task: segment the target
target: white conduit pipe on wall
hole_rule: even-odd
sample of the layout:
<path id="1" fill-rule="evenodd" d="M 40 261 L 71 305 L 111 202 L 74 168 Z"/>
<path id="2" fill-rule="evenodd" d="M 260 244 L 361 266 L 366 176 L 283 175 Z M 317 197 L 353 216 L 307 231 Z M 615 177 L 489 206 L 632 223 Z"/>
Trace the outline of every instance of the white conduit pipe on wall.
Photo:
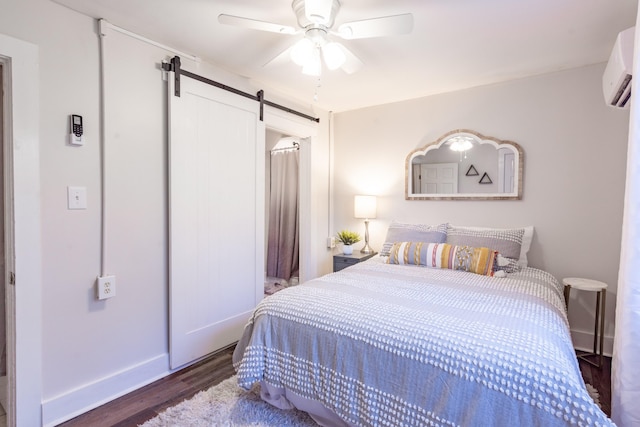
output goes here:
<path id="1" fill-rule="evenodd" d="M 334 122 L 333 124 L 334 114 L 331 110 L 328 115 L 328 138 L 329 142 L 328 147 L 328 204 L 327 208 L 328 210 L 328 236 L 330 240 L 334 236 L 333 229 L 333 184 L 334 180 L 333 173 L 334 160 L 333 162 L 334 134 Z"/>
<path id="2" fill-rule="evenodd" d="M 107 147 L 106 135 L 107 123 L 106 115 L 108 108 L 106 85 L 107 59 L 106 50 L 106 37 L 110 29 L 135 39 L 178 55 L 196 62 L 200 62 L 200 58 L 194 55 L 188 54 L 149 39 L 114 25 L 103 19 L 99 19 L 99 50 L 100 86 L 99 90 L 100 102 L 99 120 L 100 124 L 100 153 L 101 191 L 101 238 L 100 278 L 108 275 L 107 242 Z"/>
<path id="3" fill-rule="evenodd" d="M 202 60 L 200 58 L 194 55 L 188 54 L 168 46 L 162 44 L 152 40 L 145 37 L 122 28 L 114 25 L 103 19 L 99 20 L 100 27 L 100 31 L 101 35 L 104 35 L 106 29 L 110 29 L 138 40 L 178 55 L 180 57 L 192 60 L 196 62 L 200 62 Z"/>
<path id="4" fill-rule="evenodd" d="M 99 54 L 100 66 L 100 86 L 99 90 L 100 102 L 99 120 L 100 128 L 100 151 L 101 195 L 101 216 L 100 220 L 101 224 L 101 249 L 100 272 L 100 277 L 106 276 L 107 256 L 107 250 L 106 238 L 107 234 L 106 225 L 106 157 L 106 92 L 105 88 L 106 60 L 105 40 L 107 25 L 106 21 L 100 19 L 99 24 L 99 42 L 100 50 Z"/>

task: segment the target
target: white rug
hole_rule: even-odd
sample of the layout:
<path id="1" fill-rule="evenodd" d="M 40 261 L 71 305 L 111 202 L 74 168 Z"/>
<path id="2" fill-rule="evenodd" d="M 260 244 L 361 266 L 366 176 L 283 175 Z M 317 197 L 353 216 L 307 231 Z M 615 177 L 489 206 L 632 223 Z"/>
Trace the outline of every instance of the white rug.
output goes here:
<path id="1" fill-rule="evenodd" d="M 245 426 L 268 427 L 272 426 L 283 427 L 310 427 L 318 425 L 305 413 L 297 410 L 281 410 L 261 400 L 259 385 L 254 386 L 251 391 L 246 391 L 237 386 L 237 380 L 235 375 L 217 385 L 197 394 L 192 398 L 168 409 L 156 417 L 144 423 L 141 427 L 179 427 Z M 600 405 L 598 392 L 591 384 L 586 384 L 587 389 L 596 404 Z"/>
<path id="2" fill-rule="evenodd" d="M 586 383 L 586 388 L 590 396 L 596 404 L 600 407 L 600 402 L 599 393 L 597 389 L 590 384 Z"/>
<path id="3" fill-rule="evenodd" d="M 254 386 L 251 391 L 246 391 L 237 386 L 237 380 L 235 375 L 217 385 L 197 394 L 192 398 L 168 409 L 156 417 L 144 423 L 141 427 L 177 427 L 246 426 L 266 427 L 271 426 L 286 427 L 290 426 L 311 427 L 317 427 L 316 423 L 304 412 L 296 410 L 281 410 L 261 400 L 259 385 Z"/>

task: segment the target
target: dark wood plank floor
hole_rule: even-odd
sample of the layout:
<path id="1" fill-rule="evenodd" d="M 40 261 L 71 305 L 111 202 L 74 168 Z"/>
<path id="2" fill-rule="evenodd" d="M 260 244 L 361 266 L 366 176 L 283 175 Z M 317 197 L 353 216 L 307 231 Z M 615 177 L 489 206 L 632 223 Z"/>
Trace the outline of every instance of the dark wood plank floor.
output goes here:
<path id="1" fill-rule="evenodd" d="M 598 390 L 600 398 L 600 405 L 603 411 L 607 416 L 611 417 L 611 365 L 612 361 L 611 357 L 603 357 L 603 366 L 599 368 L 593 366 L 579 358 L 579 363 L 582 376 L 585 382 L 592 385 Z"/>
<path id="2" fill-rule="evenodd" d="M 231 361 L 233 346 L 182 370 L 73 419 L 60 425 L 66 427 L 108 427 L 112 426 L 123 427 L 137 426 L 154 417 L 167 408 L 190 398 L 199 391 L 208 389 L 235 374 Z M 611 358 L 604 358 L 604 366 L 598 369 L 580 359 L 580 367 L 584 381 L 594 386 L 599 391 L 601 405 L 604 412 L 610 416 L 611 387 L 610 383 L 611 371 Z"/>
<path id="3" fill-rule="evenodd" d="M 124 427 L 137 426 L 154 417 L 164 410 L 192 397 L 199 391 L 207 389 L 236 374 L 231 363 L 234 346 L 223 350 L 184 369 L 90 411 L 60 425 L 66 427 L 104 427 L 113 426 Z"/>

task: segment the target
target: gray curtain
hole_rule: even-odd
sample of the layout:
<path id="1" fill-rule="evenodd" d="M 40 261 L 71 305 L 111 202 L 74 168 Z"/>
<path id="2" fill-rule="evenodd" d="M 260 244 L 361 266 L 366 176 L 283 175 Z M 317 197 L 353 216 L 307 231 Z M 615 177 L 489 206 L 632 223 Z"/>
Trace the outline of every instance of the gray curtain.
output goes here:
<path id="1" fill-rule="evenodd" d="M 298 223 L 298 202 L 299 186 L 298 182 L 299 170 L 299 159 L 298 150 L 292 151 L 283 151 L 271 153 L 270 202 L 267 255 L 267 276 L 289 280 L 299 267 L 298 260 L 299 256 Z"/>

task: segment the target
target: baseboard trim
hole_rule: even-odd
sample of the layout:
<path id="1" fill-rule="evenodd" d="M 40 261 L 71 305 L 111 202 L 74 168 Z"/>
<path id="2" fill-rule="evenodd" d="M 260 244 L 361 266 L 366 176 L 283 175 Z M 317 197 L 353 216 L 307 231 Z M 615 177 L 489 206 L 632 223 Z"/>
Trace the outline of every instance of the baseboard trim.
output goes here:
<path id="1" fill-rule="evenodd" d="M 42 422 L 45 427 L 54 426 L 73 418 L 164 377 L 170 374 L 169 365 L 169 354 L 163 354 L 113 374 L 60 395 L 42 401 Z"/>
<path id="2" fill-rule="evenodd" d="M 593 340 L 594 338 L 593 331 L 589 332 L 581 331 L 571 330 L 571 335 L 573 343 L 574 348 L 581 351 L 592 352 L 593 350 Z M 605 335 L 603 343 L 603 354 L 606 356 L 611 357 L 613 350 L 613 338 Z"/>

